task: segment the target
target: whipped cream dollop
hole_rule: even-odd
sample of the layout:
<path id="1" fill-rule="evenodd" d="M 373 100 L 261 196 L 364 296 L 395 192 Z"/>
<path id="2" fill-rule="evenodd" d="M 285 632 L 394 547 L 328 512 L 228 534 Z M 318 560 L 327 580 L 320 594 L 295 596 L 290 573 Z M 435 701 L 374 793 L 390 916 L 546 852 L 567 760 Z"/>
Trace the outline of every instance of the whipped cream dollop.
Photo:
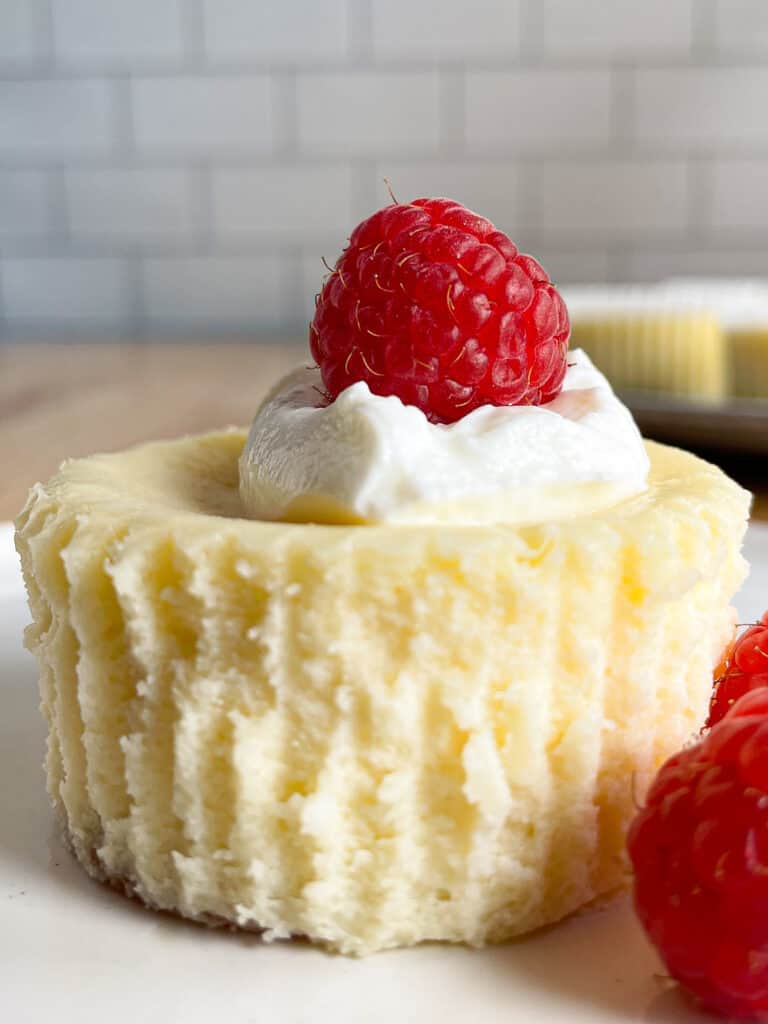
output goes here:
<path id="1" fill-rule="evenodd" d="M 328 523 L 533 522 L 584 514 L 641 492 L 646 487 L 649 463 L 642 438 L 630 413 L 583 351 L 569 352 L 569 365 L 561 394 L 543 406 L 483 406 L 451 424 L 432 424 L 420 409 L 404 404 L 397 396 L 374 396 L 364 381 L 353 384 L 328 405 L 321 405 L 322 380 L 317 369 L 300 369 L 281 382 L 258 411 L 240 460 L 240 491 L 248 514 L 259 519 Z"/>

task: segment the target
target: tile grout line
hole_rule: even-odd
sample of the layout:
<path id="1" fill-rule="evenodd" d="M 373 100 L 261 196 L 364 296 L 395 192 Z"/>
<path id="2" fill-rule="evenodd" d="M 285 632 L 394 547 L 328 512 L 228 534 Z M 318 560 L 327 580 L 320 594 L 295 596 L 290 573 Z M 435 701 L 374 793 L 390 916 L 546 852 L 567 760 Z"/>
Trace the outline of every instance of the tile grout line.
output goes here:
<path id="1" fill-rule="evenodd" d="M 629 278 L 628 269 L 628 261 L 629 251 L 626 245 L 610 244 L 606 244 L 607 272 L 607 278 L 610 283 L 623 283 Z"/>
<path id="2" fill-rule="evenodd" d="M 154 59 L 119 64 L 95 60 L 63 64 L 49 60 L 17 65 L 0 63 L 0 81 L 21 82 L 46 78 L 65 81 L 97 78 L 106 81 L 132 76 L 170 79 L 188 76 L 192 70 L 207 78 L 240 78 L 282 71 L 332 75 L 360 71 L 402 73 L 427 73 L 435 67 L 449 67 L 456 64 L 456 56 L 428 57 L 381 57 L 354 54 L 347 58 L 230 59 L 213 62 L 191 50 L 189 57 L 190 64 Z M 623 54 L 604 53 L 592 58 L 580 55 L 570 56 L 557 54 L 540 58 L 526 52 L 513 59 L 495 54 L 484 57 L 478 56 L 466 62 L 469 70 L 517 73 L 531 71 L 562 73 L 609 71 L 614 68 L 631 70 L 639 65 L 647 71 L 733 70 L 766 71 L 766 66 L 759 54 L 748 51 L 704 54 L 690 57 L 638 52 Z"/>
<path id="3" fill-rule="evenodd" d="M 541 212 L 537 182 L 539 178 L 540 159 L 518 159 L 515 164 L 517 181 L 516 190 L 517 222 L 520 232 L 535 235 L 541 235 Z"/>
<path id="4" fill-rule="evenodd" d="M 133 83 L 131 74 L 125 74 L 119 79 L 114 80 L 112 88 L 112 131 L 113 135 L 112 142 L 115 155 L 125 162 L 126 158 L 131 158 L 136 152 L 134 111 L 133 106 Z"/>
<path id="5" fill-rule="evenodd" d="M 66 165 L 62 163 L 50 168 L 48 182 L 48 212 L 50 229 L 49 238 L 55 238 L 67 248 L 71 247 L 71 226 Z"/>
<path id="6" fill-rule="evenodd" d="M 523 148 L 503 147 L 474 147 L 471 152 L 457 152 L 452 156 L 458 163 L 503 164 L 511 159 L 544 160 L 561 159 L 577 163 L 603 162 L 627 156 L 645 162 L 683 160 L 692 155 L 698 158 L 768 161 L 768 141 L 756 144 L 738 143 L 723 147 L 701 144 L 683 144 L 678 148 L 642 142 L 625 155 L 617 151 L 613 139 L 590 148 L 567 144 L 554 148 L 532 144 Z M 181 147 L 173 149 L 131 153 L 130 166 L 137 169 L 200 167 L 214 161 L 217 166 L 231 169 L 280 167 L 286 163 L 285 155 L 277 152 L 224 150 L 209 157 L 200 155 L 199 150 Z M 352 157 L 346 150 L 298 153 L 302 167 L 316 168 L 342 164 L 352 159 L 400 162 L 409 158 L 415 163 L 438 164 L 445 158 L 445 154 L 436 150 L 411 152 L 406 148 L 389 147 L 379 152 L 362 153 Z M 55 153 L 18 158 L 0 153 L 0 171 L 49 170 L 61 165 L 62 156 Z M 66 157 L 66 167 L 73 171 L 109 170 L 124 166 L 125 153 L 111 153 Z"/>
<path id="7" fill-rule="evenodd" d="M 43 44 L 42 49 L 45 55 L 45 62 L 49 68 L 54 69 L 57 63 L 56 54 L 56 45 L 53 8 L 53 0 L 43 0 L 42 4 L 37 9 L 37 27 L 38 37 Z"/>
<path id="8" fill-rule="evenodd" d="M 204 69 L 207 62 L 207 40 L 204 10 L 202 0 L 178 0 L 181 4 L 180 17 L 183 59 L 182 64 L 184 71 Z"/>
<path id="9" fill-rule="evenodd" d="M 137 253 L 133 258 L 123 258 L 123 287 L 127 305 L 127 316 L 125 328 L 128 334 L 135 340 L 148 341 L 147 320 L 147 315 L 144 283 L 145 279 L 144 268 L 144 257 L 143 253 Z"/>
<path id="10" fill-rule="evenodd" d="M 383 175 L 387 177 L 386 172 L 374 159 L 361 158 L 354 161 L 351 167 L 352 190 L 352 213 L 353 225 L 371 214 L 378 206 L 383 205 L 379 201 L 379 183 L 377 179 L 379 171 L 383 169 Z M 392 183 L 394 191 L 397 195 L 397 184 Z"/>
<path id="11" fill-rule="evenodd" d="M 615 148 L 617 156 L 627 157 L 631 155 L 637 158 L 633 151 L 635 150 L 637 111 L 637 67 L 613 66 L 611 70 L 610 127 L 610 144 Z"/>
<path id="12" fill-rule="evenodd" d="M 526 71 L 563 72 L 608 71 L 614 68 L 632 69 L 640 65 L 647 71 L 765 70 L 765 61 L 757 51 L 733 49 L 721 52 L 716 48 L 713 25 L 697 30 L 691 53 L 649 52 L 640 49 L 616 52 L 584 53 L 541 53 L 540 9 L 534 6 L 535 18 L 524 14 L 521 18 L 521 42 L 515 54 L 490 52 L 469 57 L 454 53 L 431 56 L 424 54 L 377 55 L 374 51 L 369 26 L 364 30 L 356 28 L 356 18 L 351 19 L 346 55 L 268 56 L 210 58 L 207 53 L 203 15 L 195 15 L 196 7 L 191 5 L 182 21 L 182 58 L 145 57 L 119 61 L 106 58 L 81 58 L 62 63 L 56 56 L 53 26 L 47 17 L 41 18 L 40 35 L 45 44 L 41 59 L 17 63 L 0 61 L 0 81 L 26 81 L 46 75 L 56 80 L 102 79 L 106 81 L 131 75 L 158 78 L 180 78 L 197 71 L 204 77 L 235 78 L 280 71 L 334 74 L 359 71 L 384 72 L 427 72 L 436 67 L 450 67 L 460 60 L 473 70 L 517 73 Z"/>
<path id="13" fill-rule="evenodd" d="M 213 170 L 209 161 L 204 161 L 193 167 L 187 166 L 186 171 L 191 194 L 193 215 L 195 222 L 193 230 L 193 237 L 197 245 L 200 254 L 211 255 L 216 251 L 216 228 L 214 212 L 214 201 Z"/>
<path id="14" fill-rule="evenodd" d="M 692 46 L 691 55 L 696 60 L 707 62 L 712 62 L 716 55 L 716 17 L 715 0 L 693 0 L 691 10 L 691 30 Z"/>
<path id="15" fill-rule="evenodd" d="M 537 66 L 545 62 L 546 14 L 543 0 L 521 0 L 519 11 L 519 26 L 520 44 L 518 48 L 518 60 L 523 55 L 529 56 Z"/>
<path id="16" fill-rule="evenodd" d="M 437 146 L 440 156 L 454 156 L 465 152 L 467 132 L 466 113 L 466 67 L 458 64 L 453 67 L 438 67 L 435 72 L 437 80 L 438 132 Z"/>
<path id="17" fill-rule="evenodd" d="M 305 297 L 302 293 L 304 285 L 302 250 L 301 245 L 296 245 L 286 254 L 285 261 L 283 285 L 280 305 L 284 322 L 296 322 L 298 313 L 303 316 Z"/>
<path id="18" fill-rule="evenodd" d="M 5 315 L 4 284 L 5 258 L 0 252 L 0 347 L 8 341 L 9 331 Z"/>
<path id="19" fill-rule="evenodd" d="M 299 125 L 298 82 L 296 72 L 280 70 L 272 73 L 269 77 L 269 86 L 272 109 L 273 153 L 276 158 L 297 158 L 300 151 Z"/>
<path id="20" fill-rule="evenodd" d="M 373 56 L 373 13 L 371 0 L 347 0 L 346 6 L 347 50 L 348 58 L 363 61 L 370 61 Z"/>
<path id="21" fill-rule="evenodd" d="M 692 245 L 699 245 L 709 237 L 711 226 L 713 202 L 713 165 L 710 159 L 690 155 L 686 163 L 686 170 L 688 189 L 687 218 L 687 236 Z"/>

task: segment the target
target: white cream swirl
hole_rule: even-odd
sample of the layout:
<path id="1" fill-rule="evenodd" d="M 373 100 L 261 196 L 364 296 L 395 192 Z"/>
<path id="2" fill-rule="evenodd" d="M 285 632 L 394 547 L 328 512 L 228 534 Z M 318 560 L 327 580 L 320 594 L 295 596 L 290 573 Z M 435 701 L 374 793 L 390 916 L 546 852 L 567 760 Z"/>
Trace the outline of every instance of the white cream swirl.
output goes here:
<path id="1" fill-rule="evenodd" d="M 240 461 L 240 491 L 247 513 L 257 519 L 343 523 L 454 523 L 533 522 L 581 515 L 632 496 L 645 489 L 649 463 L 640 433 L 629 412 L 582 350 L 569 352 L 569 365 L 562 392 L 546 406 L 482 406 L 451 425 L 432 424 L 417 407 L 404 405 L 397 396 L 374 396 L 364 382 L 354 383 L 327 406 L 318 405 L 319 370 L 298 370 L 281 382 L 258 411 Z"/>

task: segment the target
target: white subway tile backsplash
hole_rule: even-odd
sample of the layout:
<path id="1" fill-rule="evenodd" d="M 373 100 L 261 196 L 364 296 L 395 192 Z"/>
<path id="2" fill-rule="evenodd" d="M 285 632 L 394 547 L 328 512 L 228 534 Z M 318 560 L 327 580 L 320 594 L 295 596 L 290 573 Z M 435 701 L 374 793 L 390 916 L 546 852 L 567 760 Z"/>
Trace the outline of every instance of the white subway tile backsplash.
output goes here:
<path id="1" fill-rule="evenodd" d="M 59 322 L 63 327 L 97 325 L 104 323 L 125 323 L 130 316 L 124 264 L 115 259 L 45 258 L 33 259 L 7 258 L 0 261 L 3 295 L 3 313 L 6 321 L 55 326 Z"/>
<path id="2" fill-rule="evenodd" d="M 768 67 L 753 66 L 740 68 L 706 68 L 641 70 L 637 73 L 636 122 L 637 139 L 642 143 L 650 143 L 666 148 L 704 147 L 721 149 L 733 146 L 768 146 Z"/>
<path id="3" fill-rule="evenodd" d="M 283 0 L 278 4 L 255 3 L 251 0 L 204 0 L 204 22 L 207 42 L 206 53 L 209 60 L 258 60 L 265 61 L 306 58 L 342 58 L 347 52 L 347 0 Z"/>
<path id="4" fill-rule="evenodd" d="M 262 74 L 242 77 L 197 77 L 145 78 L 134 80 L 132 87 L 135 140 L 139 152 L 169 152 L 207 157 L 231 153 L 257 153 L 269 151 L 273 146 L 272 91 L 269 76 Z"/>
<path id="5" fill-rule="evenodd" d="M 625 278 L 630 281 L 653 282 L 672 276 L 706 276 L 719 277 L 728 276 L 767 277 L 765 249 L 729 248 L 721 247 L 705 251 L 692 245 L 686 248 L 664 249 L 631 248 L 624 256 Z"/>
<path id="6" fill-rule="evenodd" d="M 374 53 L 379 57 L 396 57 L 451 58 L 464 60 L 480 57 L 512 57 L 519 51 L 521 10 L 520 0 L 475 0 L 471 3 L 459 3 L 449 6 L 443 0 L 372 0 L 372 29 Z"/>
<path id="7" fill-rule="evenodd" d="M 181 0 L 57 0 L 52 0 L 53 32 L 56 57 L 63 64 L 95 63 L 99 65 L 167 61 L 172 63 L 180 60 L 182 55 Z"/>
<path id="8" fill-rule="evenodd" d="M 768 57 L 768 4 L 763 0 L 715 0 L 715 46 L 718 52 L 728 55 L 745 54 L 764 57 Z"/>
<path id="9" fill-rule="evenodd" d="M 514 235 L 519 216 L 518 201 L 518 176 L 516 167 L 509 161 L 478 161 L 467 163 L 440 160 L 428 162 L 383 161 L 377 164 L 378 198 L 381 206 L 389 199 L 383 177 L 387 178 L 399 200 L 404 202 L 415 198 L 427 196 L 446 196 L 457 200 L 494 221 L 501 230 Z"/>
<path id="10" fill-rule="evenodd" d="M 38 170 L 27 170 L 23 171 L 0 171 L 0 240 L 38 238 L 44 236 L 50 229 L 50 207 L 48 182 L 46 174 Z"/>
<path id="11" fill-rule="evenodd" d="M 545 163 L 539 168 L 535 181 L 541 229 L 549 235 L 581 235 L 586 238 L 632 237 L 652 233 L 668 235 L 683 233 L 687 220 L 687 168 L 684 161 L 661 160 L 643 161 L 625 159 L 621 160 L 554 161 Z"/>
<path id="12" fill-rule="evenodd" d="M 113 142 L 113 115 L 111 83 L 92 79 L 70 81 L 52 80 L 6 81 L 0 84 L 0 157 L 61 159 L 104 154 L 111 150 Z"/>
<path id="13" fill-rule="evenodd" d="M 278 324 L 285 317 L 284 296 L 290 265 L 285 258 L 271 254 L 252 258 L 206 257 L 194 258 L 149 258 L 144 261 L 143 278 L 148 327 L 162 329 L 174 325 L 208 328 L 221 327 L 256 330 Z"/>
<path id="14" fill-rule="evenodd" d="M 69 227 L 72 237 L 77 240 L 119 240 L 151 244 L 163 240 L 171 242 L 192 234 L 197 226 L 189 172 L 182 169 L 112 169 L 70 171 L 65 178 Z"/>
<path id="15" fill-rule="evenodd" d="M 299 241 L 321 237 L 344 237 L 354 225 L 352 206 L 352 173 L 348 164 L 309 166 L 274 166 L 249 169 L 217 169 L 213 176 L 213 211 L 215 231 L 221 236 L 256 237 Z"/>
<path id="16" fill-rule="evenodd" d="M 714 230 L 756 232 L 768 230 L 768 160 L 721 160 L 715 162 L 712 171 L 712 192 L 711 225 Z M 768 250 L 765 255 L 766 274 L 768 275 Z"/>
<path id="17" fill-rule="evenodd" d="M 43 55 L 45 47 L 42 31 L 44 7 L 44 0 L 2 0 L 0 7 L 0 68 L 7 64 L 13 67 L 33 63 Z"/>
<path id="18" fill-rule="evenodd" d="M 438 90 L 436 73 L 429 71 L 371 71 L 367 70 L 304 74 L 298 76 L 298 116 L 300 149 L 309 154 L 328 153 L 343 157 L 350 155 L 377 155 L 390 152 L 421 154 L 435 151 L 438 143 Z"/>
<path id="19" fill-rule="evenodd" d="M 423 194 L 448 194 L 491 218 L 561 282 L 656 278 L 674 273 L 768 274 L 768 0 L 382 0 L 282 0 L 278 5 L 244 0 L 0 0 L 0 285 L 6 334 L 38 324 L 47 331 L 108 328 L 129 334 L 146 321 L 149 331 L 256 331 L 310 316 L 323 271 L 321 254 L 333 263 L 354 224 L 388 201 L 385 175 L 401 201 Z"/>
<path id="20" fill-rule="evenodd" d="M 611 110 L 612 82 L 609 70 L 557 70 L 532 69 L 509 71 L 468 71 L 467 77 L 466 114 L 467 122 L 466 133 L 469 150 L 492 149 L 513 153 L 523 149 L 548 149 L 555 152 L 564 147 L 587 149 L 607 143 L 611 133 Z"/>
<path id="21" fill-rule="evenodd" d="M 544 48 L 546 53 L 554 55 L 615 57 L 621 55 L 661 55 L 689 53 L 692 45 L 693 0 L 590 0 L 543 0 L 544 34 Z"/>

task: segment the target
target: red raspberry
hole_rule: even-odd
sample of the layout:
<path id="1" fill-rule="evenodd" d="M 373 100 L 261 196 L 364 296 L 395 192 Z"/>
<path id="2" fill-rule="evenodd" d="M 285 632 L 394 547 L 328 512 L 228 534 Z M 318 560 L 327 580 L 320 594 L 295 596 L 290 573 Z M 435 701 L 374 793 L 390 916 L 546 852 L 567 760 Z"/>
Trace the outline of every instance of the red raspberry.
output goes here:
<path id="1" fill-rule="evenodd" d="M 671 974 L 709 1007 L 726 1014 L 745 1016 L 768 1012 L 768 691 L 767 687 L 747 694 L 695 745 L 676 754 L 663 765 L 649 791 L 645 807 L 637 815 L 629 830 L 628 847 L 635 873 L 635 908 L 650 938 L 657 947 Z"/>
<path id="2" fill-rule="evenodd" d="M 738 638 L 727 654 L 725 664 L 715 683 L 706 726 L 710 727 L 723 718 L 736 701 L 746 692 L 762 687 L 768 687 L 768 611 L 760 621 L 749 628 Z"/>
<path id="3" fill-rule="evenodd" d="M 542 404 L 559 394 L 566 369 L 569 323 L 565 305 L 541 266 L 531 257 L 520 253 L 508 237 L 487 220 L 451 200 L 440 198 L 386 206 L 358 225 L 318 297 L 315 317 L 310 327 L 310 347 L 331 400 L 352 383 L 363 380 L 376 395 L 398 395 L 404 403 L 419 406 L 433 422 L 453 422 L 481 405 Z"/>

